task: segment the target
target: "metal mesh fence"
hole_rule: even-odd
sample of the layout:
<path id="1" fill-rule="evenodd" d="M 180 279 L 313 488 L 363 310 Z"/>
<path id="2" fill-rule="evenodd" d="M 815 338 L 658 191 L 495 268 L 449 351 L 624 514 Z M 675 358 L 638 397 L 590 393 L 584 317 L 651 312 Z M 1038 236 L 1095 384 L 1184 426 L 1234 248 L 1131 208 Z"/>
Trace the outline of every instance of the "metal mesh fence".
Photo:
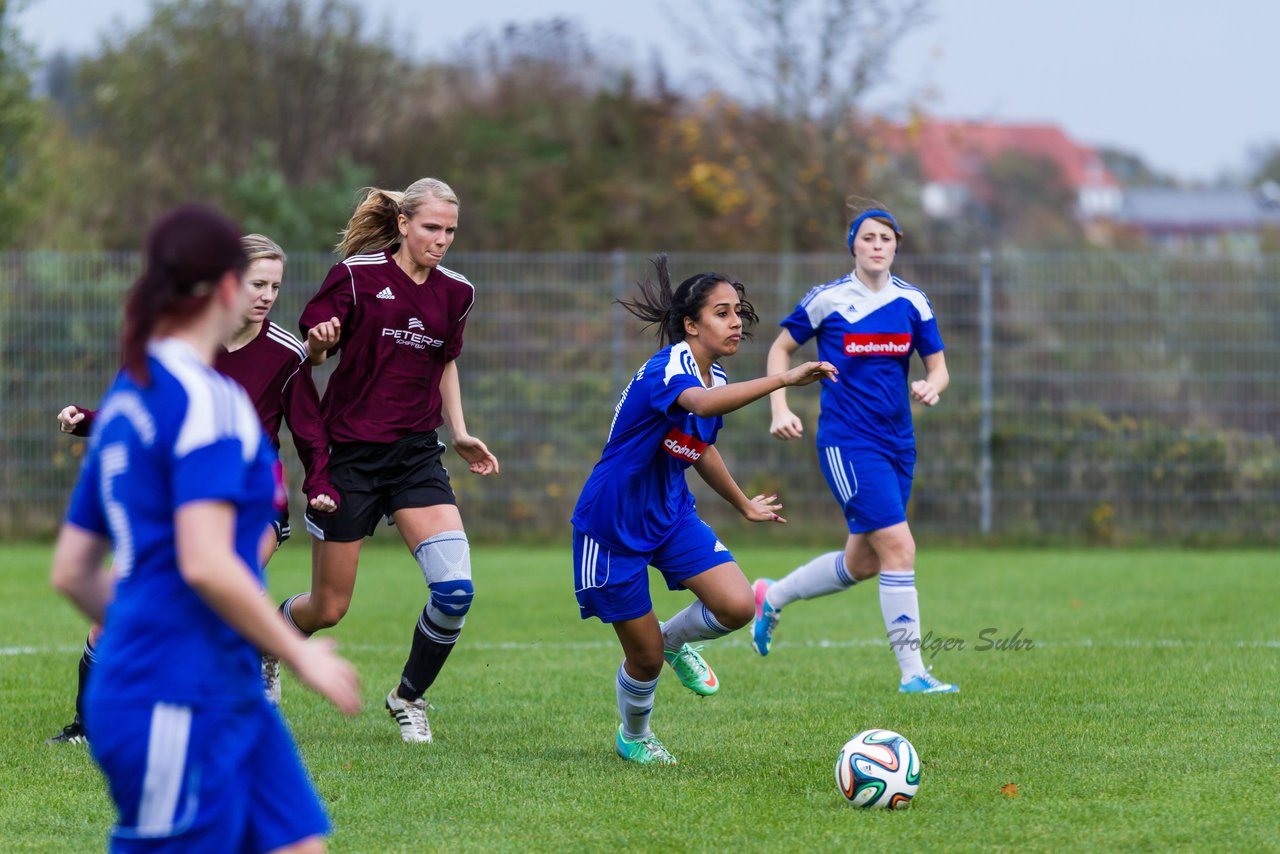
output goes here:
<path id="1" fill-rule="evenodd" d="M 1280 542 L 1280 453 L 1275 432 L 1280 410 L 1280 258 L 1198 261 L 1153 255 L 1073 254 L 901 258 L 894 271 L 926 290 L 939 318 L 953 382 L 940 406 L 915 413 L 919 455 L 910 515 L 916 531 L 951 539 L 992 538 L 1011 542 Z M 468 528 L 476 539 L 563 539 L 577 491 L 598 456 L 619 392 L 656 346 L 650 334 L 612 301 L 645 272 L 645 257 L 637 254 L 457 254 L 449 258 L 479 289 L 460 365 L 468 427 L 488 443 L 503 463 L 499 478 L 477 479 L 455 463 L 453 480 Z M 121 303 L 140 263 L 134 255 L 11 253 L 0 256 L 0 533 L 7 538 L 46 536 L 59 524 L 84 442 L 57 433 L 55 415 L 66 402 L 95 406 L 116 368 Z M 812 386 L 789 393 L 809 438 L 784 444 L 769 437 L 767 402 L 728 416 L 717 446 L 745 490 L 780 492 L 789 526 L 750 526 L 691 478 L 704 516 L 729 539 L 842 540 L 842 520 L 818 469 L 813 443 L 818 392 Z M 675 277 L 710 268 L 742 280 L 762 320 L 755 339 L 725 364 L 733 380 L 759 375 L 778 321 L 810 287 L 844 273 L 847 256 L 677 255 L 670 259 Z M 332 257 L 292 255 L 273 319 L 290 328 L 331 264 Z M 285 437 L 286 464 L 296 485 L 302 472 Z"/>

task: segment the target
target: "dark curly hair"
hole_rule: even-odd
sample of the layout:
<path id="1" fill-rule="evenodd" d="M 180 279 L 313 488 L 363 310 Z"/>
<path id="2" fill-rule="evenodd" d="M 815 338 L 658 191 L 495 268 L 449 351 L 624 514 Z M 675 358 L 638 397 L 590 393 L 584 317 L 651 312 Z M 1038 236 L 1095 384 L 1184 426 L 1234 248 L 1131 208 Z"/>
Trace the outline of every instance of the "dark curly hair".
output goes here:
<path id="1" fill-rule="evenodd" d="M 657 280 L 656 284 L 647 276 L 637 283 L 641 295 L 634 301 L 620 299 L 614 300 L 648 325 L 656 325 L 658 342 L 663 346 L 681 342 L 685 337 L 684 318 L 696 319 L 706 303 L 709 292 L 719 283 L 727 283 L 736 290 L 741 304 L 738 312 L 743 322 L 742 338 L 751 339 L 749 328 L 760 321 L 753 307 L 746 298 L 745 285 L 731 278 L 716 272 L 698 273 L 686 279 L 673 291 L 667 263 L 667 255 L 663 253 L 650 260 L 656 272 Z"/>

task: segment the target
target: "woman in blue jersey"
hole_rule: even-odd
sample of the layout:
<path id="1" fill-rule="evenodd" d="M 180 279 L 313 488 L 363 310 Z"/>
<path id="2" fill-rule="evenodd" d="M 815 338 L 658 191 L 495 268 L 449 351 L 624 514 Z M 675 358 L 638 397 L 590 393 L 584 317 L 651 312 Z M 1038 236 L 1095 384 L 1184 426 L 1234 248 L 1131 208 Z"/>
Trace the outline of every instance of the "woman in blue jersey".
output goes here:
<path id="1" fill-rule="evenodd" d="M 260 556 L 285 493 L 276 476 L 275 453 L 243 388 L 212 369 L 215 353 L 248 308 L 249 292 L 242 281 L 247 262 L 236 227 L 207 207 L 189 206 L 171 211 L 152 228 L 147 241 L 145 270 L 129 294 L 125 309 L 123 368 L 105 397 L 53 559 L 52 583 L 96 622 L 109 617 L 85 700 L 85 721 L 94 757 L 106 776 L 119 816 L 109 844 L 112 851 L 284 851 L 321 852 L 329 823 L 279 713 L 263 696 L 259 653 L 274 653 L 305 682 L 350 715 L 360 706 L 355 672 L 325 644 L 308 644 L 264 601 Z M 116 578 L 114 590 L 103 565 L 110 550 Z"/>
<path id="2" fill-rule="evenodd" d="M 717 359 L 733 355 L 757 318 L 740 283 L 717 273 L 700 273 L 672 289 L 665 254 L 654 259 L 658 282 L 642 281 L 638 301 L 620 303 L 640 319 L 657 325 L 659 342 L 666 345 L 643 365 L 621 395 L 601 458 L 585 483 L 572 518 L 576 593 L 582 618 L 596 617 L 614 627 L 625 654 L 615 680 L 620 722 L 615 741 L 616 752 L 625 759 L 643 764 L 674 764 L 676 760 L 655 737 L 649 725 L 656 683 L 666 660 L 686 687 L 703 696 L 717 692 L 719 681 L 691 643 L 721 637 L 749 622 L 753 611 L 751 588 L 729 551 L 699 517 L 683 473 L 692 466 L 709 486 L 751 521 L 783 522 L 775 496 L 747 497 L 732 478 L 714 445 L 723 415 L 788 385 L 805 385 L 836 373 L 828 362 L 811 362 L 761 378 L 730 384 Z M 648 565 L 661 571 L 670 589 L 689 589 L 698 599 L 662 624 L 656 619 L 648 590 Z"/>
<path id="3" fill-rule="evenodd" d="M 847 520 L 848 536 L 844 550 L 820 555 L 778 581 L 759 579 L 754 585 L 756 608 L 752 642 L 759 655 L 768 655 L 781 610 L 791 602 L 836 593 L 877 575 L 884 623 L 901 671 L 899 690 L 905 693 L 950 693 L 959 689 L 930 675 L 920 653 L 920 620 L 914 570 L 916 546 L 906 519 L 916 455 L 910 402 L 933 407 L 949 382 L 942 341 L 932 307 L 923 292 L 890 273 L 902 233 L 890 212 L 878 207 L 860 211 L 851 222 L 847 242 L 855 263 L 851 273 L 811 290 L 782 324 L 783 330 L 770 348 L 767 364 L 770 372 L 784 371 L 798 347 L 815 337 L 819 356 L 839 366 L 843 382 L 822 387 L 817 443 L 821 469 Z M 785 389 L 772 394 L 772 435 L 783 440 L 801 438 L 803 424 L 787 405 Z M 910 355 L 918 352 L 925 366 L 925 378 L 908 383 Z"/>

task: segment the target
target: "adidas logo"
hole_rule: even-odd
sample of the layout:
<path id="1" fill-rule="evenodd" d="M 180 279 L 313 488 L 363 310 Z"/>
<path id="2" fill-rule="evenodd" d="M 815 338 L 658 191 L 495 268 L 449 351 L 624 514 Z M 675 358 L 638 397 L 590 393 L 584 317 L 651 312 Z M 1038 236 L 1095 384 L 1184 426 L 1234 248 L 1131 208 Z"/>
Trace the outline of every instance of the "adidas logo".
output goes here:
<path id="1" fill-rule="evenodd" d="M 425 328 L 422 322 L 418 318 L 414 317 L 409 319 L 408 324 L 408 328 L 411 330 L 424 330 Z"/>
<path id="2" fill-rule="evenodd" d="M 728 551 L 727 547 L 723 545 L 723 543 L 717 540 L 714 547 L 713 552 L 726 552 Z"/>
<path id="3" fill-rule="evenodd" d="M 375 296 L 379 299 L 392 300 L 396 298 L 389 287 L 386 287 Z"/>
<path id="4" fill-rule="evenodd" d="M 901 625 L 914 623 L 915 621 L 906 614 L 902 614 L 892 621 L 892 624 L 897 625 Z"/>

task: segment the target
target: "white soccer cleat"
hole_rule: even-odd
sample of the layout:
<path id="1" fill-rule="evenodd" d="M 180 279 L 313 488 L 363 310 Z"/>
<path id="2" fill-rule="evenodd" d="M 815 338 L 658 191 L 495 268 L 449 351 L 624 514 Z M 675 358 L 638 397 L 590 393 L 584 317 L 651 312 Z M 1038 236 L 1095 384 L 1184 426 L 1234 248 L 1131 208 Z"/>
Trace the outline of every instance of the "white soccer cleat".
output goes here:
<path id="1" fill-rule="evenodd" d="M 280 662 L 277 657 L 269 655 L 263 655 L 261 659 L 261 672 L 264 685 L 264 695 L 269 703 L 279 706 L 281 698 L 280 673 Z"/>
<path id="2" fill-rule="evenodd" d="M 385 705 L 389 713 L 398 723 L 402 740 L 406 743 L 432 743 L 432 732 L 426 714 L 427 703 L 421 698 L 415 701 L 409 701 L 400 699 L 397 687 L 388 694 Z"/>

